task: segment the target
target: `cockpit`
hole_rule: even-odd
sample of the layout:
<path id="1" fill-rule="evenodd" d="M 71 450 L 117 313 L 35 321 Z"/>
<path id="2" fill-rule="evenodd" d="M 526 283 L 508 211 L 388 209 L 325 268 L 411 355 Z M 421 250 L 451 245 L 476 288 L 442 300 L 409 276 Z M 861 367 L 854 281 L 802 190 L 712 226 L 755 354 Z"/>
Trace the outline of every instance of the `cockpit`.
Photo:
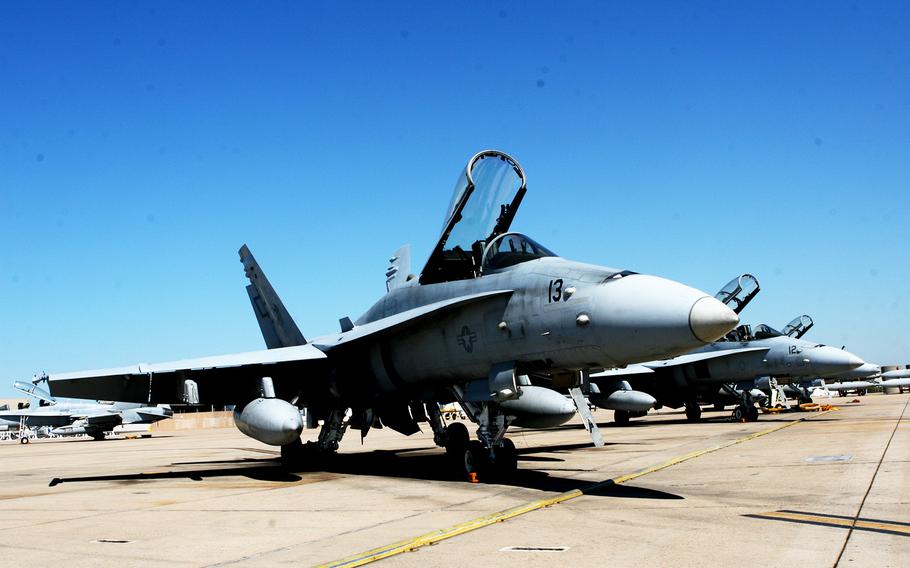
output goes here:
<path id="1" fill-rule="evenodd" d="M 753 338 L 758 340 L 763 339 L 767 339 L 775 337 L 780 337 L 784 335 L 783 333 L 765 324 L 760 324 L 754 328 L 753 333 Z"/>
<path id="2" fill-rule="evenodd" d="M 475 278 L 487 271 L 493 271 L 545 256 L 556 256 L 552 252 L 524 235 L 508 232 L 526 190 L 526 180 L 520 165 L 511 157 L 501 152 L 489 150 L 481 152 L 473 156 L 457 181 L 438 242 L 420 275 L 420 284 L 427 284 Z"/>
<path id="3" fill-rule="evenodd" d="M 481 266 L 481 272 L 485 273 L 512 266 L 525 262 L 545 257 L 552 257 L 557 255 L 527 236 L 519 233 L 508 233 L 498 236 L 486 246 Z"/>

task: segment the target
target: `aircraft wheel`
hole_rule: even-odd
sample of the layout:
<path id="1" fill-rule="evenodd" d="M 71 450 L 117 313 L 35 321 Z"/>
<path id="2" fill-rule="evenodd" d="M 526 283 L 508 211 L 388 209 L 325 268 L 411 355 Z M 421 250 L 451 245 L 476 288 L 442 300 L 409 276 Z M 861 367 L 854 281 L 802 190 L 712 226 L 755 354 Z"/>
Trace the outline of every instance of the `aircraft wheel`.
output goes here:
<path id="1" fill-rule="evenodd" d="M 478 477 L 482 474 L 489 464 L 489 450 L 483 446 L 482 442 L 476 441 L 470 441 L 463 453 L 462 473 L 470 478 L 472 473 Z"/>
<path id="2" fill-rule="evenodd" d="M 467 448 L 470 440 L 470 436 L 466 426 L 459 422 L 447 425 L 446 430 L 446 441 L 445 446 L 447 454 L 453 452 L 459 454 Z"/>
<path id="3" fill-rule="evenodd" d="M 511 476 L 517 469 L 517 451 L 513 442 L 509 439 L 502 439 L 502 445 L 496 451 L 495 459 L 493 464 L 496 473 L 501 476 Z"/>
<path id="4" fill-rule="evenodd" d="M 23 437 L 21 438 L 20 439 L 20 444 L 28 444 L 29 442 L 29 438 L 27 437 Z"/>
<path id="5" fill-rule="evenodd" d="M 93 434 L 90 434 L 90 435 L 94 441 L 101 441 L 105 439 L 105 437 L 104 433 L 97 433 Z"/>
<path id="6" fill-rule="evenodd" d="M 743 412 L 741 407 L 737 406 L 734 410 L 732 414 L 732 418 L 733 420 L 738 422 L 742 420 L 743 418 Z"/>
<path id="7" fill-rule="evenodd" d="M 627 426 L 630 421 L 630 414 L 628 411 L 618 410 L 614 410 L 614 423 L 618 426 Z"/>
<path id="8" fill-rule="evenodd" d="M 725 410 L 725 405 L 722 403 L 714 403 L 713 406 L 713 410 L 716 411 L 721 411 Z"/>
<path id="9" fill-rule="evenodd" d="M 752 422 L 757 421 L 759 416 L 758 409 L 753 406 L 749 406 L 745 408 L 745 416 L 747 421 Z"/>
<path id="10" fill-rule="evenodd" d="M 686 417 L 689 422 L 699 422 L 701 415 L 701 407 L 697 404 L 685 404 L 685 411 Z"/>

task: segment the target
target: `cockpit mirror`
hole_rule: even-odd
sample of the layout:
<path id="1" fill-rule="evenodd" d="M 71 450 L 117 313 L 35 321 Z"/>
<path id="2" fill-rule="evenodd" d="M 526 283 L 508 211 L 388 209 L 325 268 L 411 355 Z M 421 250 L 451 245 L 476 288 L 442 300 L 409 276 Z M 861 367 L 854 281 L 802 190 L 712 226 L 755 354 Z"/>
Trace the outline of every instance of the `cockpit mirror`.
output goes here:
<path id="1" fill-rule="evenodd" d="M 782 333 L 790 337 L 798 339 L 802 338 L 815 323 L 809 315 L 802 315 L 793 319 L 783 328 Z"/>
<path id="2" fill-rule="evenodd" d="M 714 297 L 723 303 L 738 315 L 758 293 L 760 290 L 760 285 L 756 278 L 750 274 L 744 274 L 732 280 L 719 291 Z"/>

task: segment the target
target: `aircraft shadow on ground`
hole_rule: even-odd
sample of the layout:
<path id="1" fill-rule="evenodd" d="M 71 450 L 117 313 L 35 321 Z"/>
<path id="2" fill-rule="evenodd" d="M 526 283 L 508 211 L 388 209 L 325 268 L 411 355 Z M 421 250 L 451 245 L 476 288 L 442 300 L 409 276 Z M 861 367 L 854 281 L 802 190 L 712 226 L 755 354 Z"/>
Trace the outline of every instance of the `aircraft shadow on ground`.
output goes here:
<path id="1" fill-rule="evenodd" d="M 106 482 L 152 482 L 158 480 L 186 479 L 203 482 L 207 479 L 241 476 L 260 481 L 282 483 L 305 481 L 307 477 L 328 473 L 357 476 L 370 476 L 458 483 L 466 483 L 452 474 L 451 466 L 442 453 L 420 448 L 350 453 L 339 453 L 323 463 L 290 471 L 283 468 L 278 458 L 245 459 L 202 462 L 179 462 L 170 464 L 180 469 L 162 472 L 55 478 L 49 483 L 50 487 L 65 483 Z M 521 468 L 512 476 L 501 479 L 491 479 L 490 483 L 558 493 L 579 489 L 588 495 L 602 497 L 652 499 L 682 499 L 681 496 L 652 489 L 607 483 L 599 484 L 593 490 L 591 481 L 561 477 L 552 472 Z M 567 445 L 519 449 L 519 462 L 563 462 L 560 458 L 534 454 L 587 447 L 591 444 L 567 444 Z M 189 470 L 181 468 L 188 465 L 209 465 Z"/>
<path id="2" fill-rule="evenodd" d="M 49 483 L 50 487 L 65 483 L 94 482 L 114 482 L 149 481 L 169 479 L 187 479 L 195 481 L 203 481 L 208 478 L 241 476 L 260 481 L 289 483 L 302 480 L 301 476 L 276 466 L 274 458 L 273 459 L 249 460 L 208 462 L 212 464 L 244 464 L 239 467 L 209 468 L 148 473 L 122 474 L 62 478 L 53 478 Z M 258 462 L 258 465 L 249 465 L 253 462 Z"/>

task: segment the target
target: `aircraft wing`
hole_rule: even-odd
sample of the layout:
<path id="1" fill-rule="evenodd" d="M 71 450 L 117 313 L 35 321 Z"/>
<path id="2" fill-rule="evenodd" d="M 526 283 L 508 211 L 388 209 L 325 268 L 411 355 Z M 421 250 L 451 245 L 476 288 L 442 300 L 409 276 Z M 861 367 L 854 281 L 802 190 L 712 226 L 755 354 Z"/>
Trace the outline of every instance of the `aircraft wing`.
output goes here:
<path id="1" fill-rule="evenodd" d="M 139 402 L 148 404 L 185 402 L 183 395 L 183 381 L 190 380 L 197 382 L 200 403 L 211 404 L 236 402 L 249 394 L 255 398 L 256 379 L 266 376 L 272 377 L 282 397 L 282 393 L 279 384 L 290 379 L 305 380 L 304 374 L 318 366 L 319 361 L 327 358 L 324 353 L 311 344 L 297 346 L 183 360 L 153 364 L 139 364 L 134 366 L 49 375 L 48 384 L 53 396 Z"/>
<path id="2" fill-rule="evenodd" d="M 493 291 L 467 295 L 426 305 L 409 310 L 378 320 L 360 325 L 356 325 L 349 331 L 315 339 L 312 344 L 326 352 L 344 345 L 355 343 L 377 334 L 390 332 L 429 318 L 443 315 L 453 308 L 495 298 L 507 298 L 513 294 L 514 290 L 497 290 Z"/>
<path id="3" fill-rule="evenodd" d="M 699 362 L 729 356 L 752 352 L 764 351 L 768 351 L 771 347 L 752 347 L 746 348 L 730 349 L 686 354 L 671 359 L 645 363 L 641 364 L 654 370 Z"/>
<path id="4" fill-rule="evenodd" d="M 664 369 L 735 355 L 752 352 L 767 351 L 770 347 L 753 347 L 721 350 L 705 352 L 691 353 L 666 360 L 652 361 L 626 367 L 622 369 L 612 369 L 590 374 L 590 379 L 609 378 L 616 378 L 621 380 L 633 376 L 646 375 Z"/>
<path id="5" fill-rule="evenodd" d="M 112 427 L 118 425 L 122 422 L 122 418 L 120 414 L 115 412 L 110 412 L 102 411 L 100 412 L 82 414 L 74 414 L 72 418 L 82 420 L 87 426 L 102 427 Z"/>
<path id="6" fill-rule="evenodd" d="M 624 368 L 610 369 L 595 373 L 590 374 L 590 379 L 607 378 L 616 378 L 621 380 L 629 376 L 653 374 L 655 372 L 650 368 L 641 364 L 637 364 L 635 365 L 629 365 Z"/>
<path id="7" fill-rule="evenodd" d="M 443 315 L 456 307 L 494 298 L 508 298 L 514 291 L 500 290 L 459 297 L 422 306 L 352 328 L 346 332 L 320 338 L 309 344 L 152 364 L 141 364 L 125 367 L 48 375 L 48 384 L 53 396 L 154 404 L 186 402 L 184 395 L 185 381 L 194 381 L 198 389 L 198 402 L 202 404 L 229 404 L 258 397 L 258 378 L 272 377 L 278 397 L 288 400 L 302 394 L 307 387 L 326 377 L 331 352 L 343 346 L 355 346 L 368 339 L 403 329 L 416 322 Z"/>

